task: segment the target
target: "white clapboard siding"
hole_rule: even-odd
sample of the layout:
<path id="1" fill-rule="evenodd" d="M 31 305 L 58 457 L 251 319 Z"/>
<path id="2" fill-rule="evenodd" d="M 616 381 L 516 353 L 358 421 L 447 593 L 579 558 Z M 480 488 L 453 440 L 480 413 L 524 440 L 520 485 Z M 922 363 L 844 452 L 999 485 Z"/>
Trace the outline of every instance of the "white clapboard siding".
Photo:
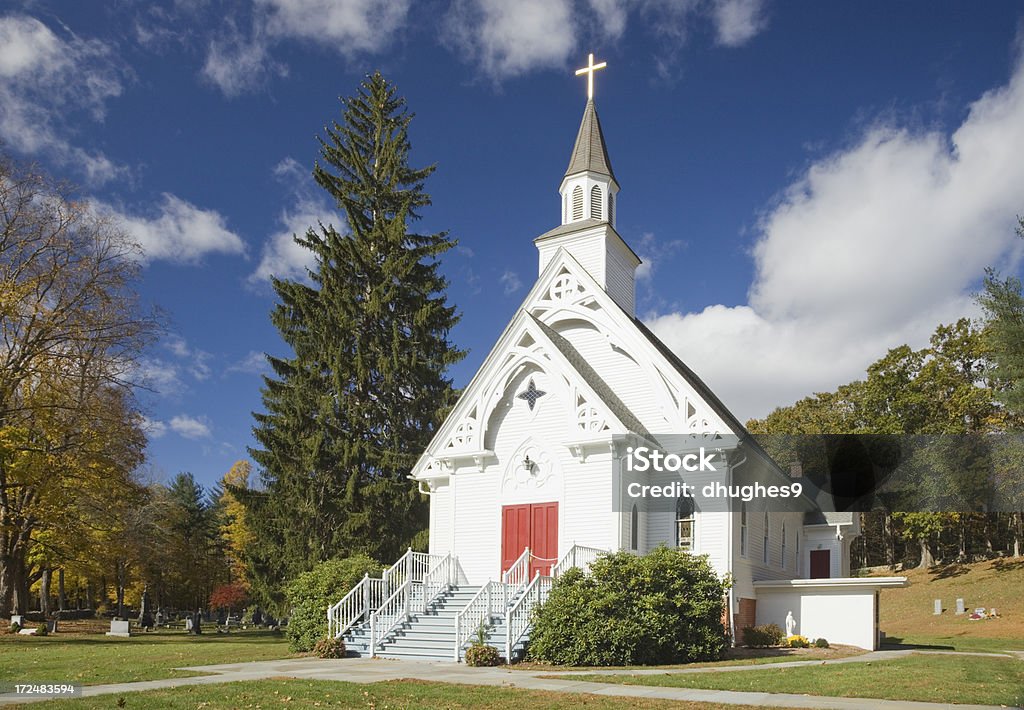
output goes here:
<path id="1" fill-rule="evenodd" d="M 607 243 L 606 260 L 607 280 L 606 291 L 628 314 L 633 315 L 635 311 L 635 272 L 634 261 L 627 256 L 628 250 L 622 242 L 610 239 Z"/>
<path id="2" fill-rule="evenodd" d="M 443 555 L 453 551 L 452 541 L 453 525 L 453 520 L 451 502 L 451 486 L 446 482 L 437 487 L 430 496 L 429 550 L 431 554 Z"/>

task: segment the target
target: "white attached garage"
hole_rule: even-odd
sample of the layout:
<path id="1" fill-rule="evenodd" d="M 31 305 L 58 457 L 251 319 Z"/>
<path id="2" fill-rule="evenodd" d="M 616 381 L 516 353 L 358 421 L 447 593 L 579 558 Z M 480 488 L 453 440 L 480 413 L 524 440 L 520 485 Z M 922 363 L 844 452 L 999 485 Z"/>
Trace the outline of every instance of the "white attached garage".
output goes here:
<path id="1" fill-rule="evenodd" d="M 785 630 L 787 613 L 792 613 L 796 623 L 794 633 L 812 639 L 825 638 L 832 644 L 848 645 L 874 651 L 879 647 L 878 604 L 879 590 L 884 587 L 903 587 L 908 585 L 906 577 L 881 577 L 877 578 L 845 578 L 754 581 L 756 597 L 756 623 L 760 625 L 773 623 Z"/>

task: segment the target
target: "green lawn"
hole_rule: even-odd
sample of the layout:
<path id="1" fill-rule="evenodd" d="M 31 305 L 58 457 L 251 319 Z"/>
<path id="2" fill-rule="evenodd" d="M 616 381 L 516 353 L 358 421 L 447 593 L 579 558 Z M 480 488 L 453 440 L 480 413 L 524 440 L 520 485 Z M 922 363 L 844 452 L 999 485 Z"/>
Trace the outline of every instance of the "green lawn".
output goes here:
<path id="1" fill-rule="evenodd" d="M 1024 704 L 1024 662 L 1010 658 L 916 654 L 891 661 L 862 662 L 734 672 L 654 675 L 575 676 L 574 679 L 598 682 L 674 687 L 803 694 L 826 696 L 873 698 L 951 703 L 967 703 L 1016 706 Z"/>
<path id="2" fill-rule="evenodd" d="M 577 671 L 600 670 L 622 670 L 627 672 L 634 669 L 667 669 L 711 668 L 727 666 L 759 665 L 786 662 L 817 660 L 832 660 L 845 657 L 865 654 L 867 651 L 852 647 L 834 647 L 826 649 L 812 648 L 805 649 L 778 648 L 756 649 L 737 648 L 728 650 L 725 659 L 718 661 L 652 666 L 561 666 L 552 664 L 526 661 L 506 666 L 509 670 L 526 671 Z"/>
<path id="3" fill-rule="evenodd" d="M 90 698 L 44 702 L 38 707 L 54 709 L 101 708 L 105 710 L 113 707 L 178 710 L 221 710 L 264 707 L 337 708 L 452 710 L 484 707 L 494 710 L 536 710 L 583 707 L 595 710 L 673 710 L 752 710 L 755 706 L 727 705 L 533 691 L 499 687 L 451 685 L 418 681 L 401 681 L 364 684 L 328 681 L 288 680 L 264 680 L 184 687 L 170 690 L 126 694 L 122 696 L 107 695 Z"/>
<path id="4" fill-rule="evenodd" d="M 140 635 L 125 639 L 93 635 L 59 635 L 40 637 L 10 635 L 0 636 L 0 682 L 70 682 L 88 684 L 137 681 L 186 676 L 196 674 L 172 670 L 176 667 L 277 659 L 290 656 L 284 636 L 270 631 L 242 631 L 227 635 L 207 634 L 197 637 L 180 632 L 163 632 Z"/>
<path id="5" fill-rule="evenodd" d="M 923 635 L 912 634 L 902 637 L 887 637 L 884 644 L 884 648 L 919 648 L 945 650 L 995 652 L 1009 650 L 1024 650 L 1024 638 L 996 638 L 957 634 L 945 635 Z"/>

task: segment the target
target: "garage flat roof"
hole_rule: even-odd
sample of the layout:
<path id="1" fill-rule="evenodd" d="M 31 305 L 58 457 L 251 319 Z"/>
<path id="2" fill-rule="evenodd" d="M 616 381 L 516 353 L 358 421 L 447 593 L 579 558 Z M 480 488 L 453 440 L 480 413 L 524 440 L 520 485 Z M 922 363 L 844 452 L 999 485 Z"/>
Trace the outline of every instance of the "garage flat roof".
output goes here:
<path id="1" fill-rule="evenodd" d="M 905 587 L 909 584 L 907 578 L 902 576 L 893 577 L 878 577 L 803 579 L 779 580 L 765 580 L 753 582 L 754 589 L 767 591 L 778 590 L 827 589 L 837 589 L 858 588 L 869 589 L 895 587 Z"/>

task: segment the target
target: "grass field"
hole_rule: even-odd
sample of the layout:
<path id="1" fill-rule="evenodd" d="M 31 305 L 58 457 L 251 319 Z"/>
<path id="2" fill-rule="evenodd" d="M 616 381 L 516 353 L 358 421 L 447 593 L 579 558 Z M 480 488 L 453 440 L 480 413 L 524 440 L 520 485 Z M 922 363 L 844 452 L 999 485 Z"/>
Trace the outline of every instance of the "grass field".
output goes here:
<path id="1" fill-rule="evenodd" d="M 727 650 L 725 659 L 720 661 L 692 663 L 677 665 L 645 666 L 607 666 L 601 667 L 563 666 L 534 662 L 523 662 L 507 666 L 510 670 L 533 671 L 618 670 L 625 670 L 651 668 L 677 669 L 682 668 L 703 668 L 727 666 L 756 665 L 809 660 L 827 660 L 865 654 L 865 650 L 847 646 L 835 646 L 825 649 L 813 648 L 768 648 L 758 649 L 736 648 Z"/>
<path id="2" fill-rule="evenodd" d="M 160 632 L 134 636 L 127 639 L 81 634 L 40 637 L 12 635 L 0 635 L 0 682 L 71 682 L 89 685 L 116 682 L 127 682 L 194 675 L 188 672 L 174 671 L 174 667 L 277 659 L 290 656 L 285 638 L 273 631 L 253 631 L 234 632 L 229 635 L 207 634 L 197 637 L 180 632 Z"/>
<path id="3" fill-rule="evenodd" d="M 910 656 L 889 661 L 847 663 L 721 673 L 674 674 L 654 675 L 574 676 L 575 680 L 654 686 L 803 694 L 811 695 L 904 700 L 949 703 L 975 703 L 1016 707 L 1024 704 L 1024 662 L 1014 658 L 914 654 Z"/>
<path id="4" fill-rule="evenodd" d="M 548 710 L 583 707 L 594 710 L 670 710 L 753 710 L 758 706 L 743 706 L 544 692 L 497 687 L 451 685 L 418 681 L 403 681 L 363 684 L 329 681 L 277 680 L 237 682 L 122 695 L 123 705 L 118 696 L 105 695 L 92 698 L 44 702 L 37 707 L 46 709 L 109 708 L 113 707 L 178 710 L 225 710 L 239 708 L 299 707 L 304 708 L 343 708 L 431 710 L 461 710 L 471 708 L 488 708 L 492 710 Z"/>
<path id="5" fill-rule="evenodd" d="M 905 571 L 911 586 L 901 589 L 882 589 L 880 604 L 880 624 L 888 642 L 969 650 L 1024 650 L 1024 559 L 988 561 L 971 565 L 950 565 L 924 570 Z M 955 599 L 964 598 L 968 610 L 978 607 L 996 608 L 1001 618 L 981 621 L 969 621 L 967 615 L 955 616 Z M 940 617 L 933 615 L 933 599 L 941 599 L 946 610 Z"/>

